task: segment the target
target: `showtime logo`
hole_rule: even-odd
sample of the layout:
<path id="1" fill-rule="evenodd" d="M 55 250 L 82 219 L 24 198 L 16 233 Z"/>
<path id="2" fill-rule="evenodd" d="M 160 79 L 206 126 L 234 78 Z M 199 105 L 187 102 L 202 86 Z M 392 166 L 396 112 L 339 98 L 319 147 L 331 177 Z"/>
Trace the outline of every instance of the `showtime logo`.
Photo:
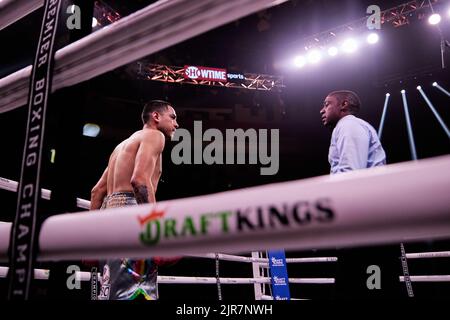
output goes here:
<path id="1" fill-rule="evenodd" d="M 195 79 L 199 78 L 201 74 L 199 68 L 198 68 L 194 66 L 190 66 L 185 69 L 185 76 L 191 79 Z"/>
<path id="2" fill-rule="evenodd" d="M 202 67 L 192 66 L 185 66 L 185 70 L 184 74 L 185 78 L 188 78 L 194 80 L 205 80 L 210 81 L 227 82 L 227 73 L 225 69 L 213 68 Z"/>

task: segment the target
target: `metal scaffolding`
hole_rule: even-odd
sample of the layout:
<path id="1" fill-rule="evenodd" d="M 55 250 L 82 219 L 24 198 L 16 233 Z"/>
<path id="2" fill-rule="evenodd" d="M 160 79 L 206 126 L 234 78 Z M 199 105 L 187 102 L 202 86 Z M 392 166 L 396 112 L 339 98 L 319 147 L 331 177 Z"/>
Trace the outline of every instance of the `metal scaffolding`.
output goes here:
<path id="1" fill-rule="evenodd" d="M 432 7 L 443 0 L 414 0 L 380 12 L 380 23 L 383 24 L 391 23 L 394 27 L 398 27 L 409 24 L 410 18 L 414 15 L 418 15 L 419 19 L 424 10 L 430 7 L 430 1 Z M 303 40 L 305 48 L 307 50 L 314 47 L 323 47 L 332 41 L 343 35 L 364 29 L 367 29 L 367 22 L 370 16 L 366 16 L 357 20 L 319 33 L 308 37 Z"/>
<path id="2" fill-rule="evenodd" d="M 185 68 L 183 67 L 168 66 L 148 63 L 140 61 L 142 62 L 138 62 L 138 78 L 141 79 L 173 83 L 179 83 L 197 85 L 201 85 L 221 87 L 255 90 L 272 91 L 282 91 L 280 90 L 286 86 L 283 83 L 283 78 L 279 76 L 245 73 L 244 75 L 245 79 L 238 81 L 229 80 L 225 82 L 202 80 L 196 80 L 185 77 Z"/>
<path id="3" fill-rule="evenodd" d="M 98 28 L 103 27 L 112 23 L 113 23 L 121 18 L 121 15 L 114 9 L 103 1 L 99 0 L 94 2 L 94 16 L 97 20 L 98 26 Z"/>

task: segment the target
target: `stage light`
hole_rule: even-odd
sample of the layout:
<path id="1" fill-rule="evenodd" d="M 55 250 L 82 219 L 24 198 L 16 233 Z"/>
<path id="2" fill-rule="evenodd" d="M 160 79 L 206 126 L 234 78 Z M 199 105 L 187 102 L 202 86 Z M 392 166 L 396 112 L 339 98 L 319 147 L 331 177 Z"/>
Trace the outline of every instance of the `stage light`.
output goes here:
<path id="1" fill-rule="evenodd" d="M 98 24 L 98 22 L 96 18 L 94 16 L 92 19 L 92 28 L 95 28 Z"/>
<path id="2" fill-rule="evenodd" d="M 406 91 L 403 89 L 402 91 L 401 89 L 401 92 L 403 95 Z"/>
<path id="3" fill-rule="evenodd" d="M 411 155 L 412 160 L 418 160 L 417 155 L 415 143 L 413 133 L 410 117 L 409 113 L 409 109 L 407 99 L 405 92 L 405 90 L 401 90 L 405 117 L 406 121 L 407 129 Z"/>
<path id="4" fill-rule="evenodd" d="M 369 34 L 367 38 L 367 42 L 370 44 L 374 44 L 378 42 L 379 41 L 379 37 L 377 33 L 373 33 Z"/>
<path id="5" fill-rule="evenodd" d="M 83 134 L 84 136 L 93 137 L 97 137 L 100 132 L 100 126 L 99 126 L 96 124 L 90 123 L 86 123 L 83 128 Z"/>
<path id="6" fill-rule="evenodd" d="M 422 89 L 420 85 L 418 87 L 417 85 L 417 90 L 421 90 Z"/>
<path id="7" fill-rule="evenodd" d="M 419 91 L 425 101 L 436 118 L 449 139 L 450 139 L 450 131 L 443 120 L 441 116 L 437 111 L 423 90 L 421 90 Z"/>
<path id="8" fill-rule="evenodd" d="M 435 81 L 432 85 L 444 93 L 448 96 L 450 97 L 450 92 L 446 90 L 442 87 L 436 82 Z"/>
<path id="9" fill-rule="evenodd" d="M 390 94 L 391 93 L 386 93 L 386 96 L 384 104 L 383 109 L 381 120 L 378 132 L 378 136 L 381 141 L 383 128 L 384 127 L 384 123 L 386 115 L 388 105 Z"/>
<path id="10" fill-rule="evenodd" d="M 441 16 L 439 14 L 435 13 L 433 14 L 429 17 L 428 21 L 431 25 L 435 25 L 439 23 L 441 20 Z"/>
<path id="11" fill-rule="evenodd" d="M 336 56 L 338 52 L 338 49 L 337 48 L 333 46 L 334 47 L 330 47 L 328 50 L 328 54 L 331 56 Z"/>
<path id="12" fill-rule="evenodd" d="M 314 64 L 319 62 L 321 58 L 321 54 L 320 51 L 316 50 L 312 50 L 308 55 L 308 60 L 309 62 Z"/>
<path id="13" fill-rule="evenodd" d="M 357 47 L 356 41 L 353 39 L 348 39 L 344 41 L 343 46 L 343 50 L 346 52 L 351 53 L 355 51 L 356 51 Z"/>
<path id="14" fill-rule="evenodd" d="M 299 68 L 301 68 L 306 64 L 306 60 L 305 57 L 301 56 L 298 56 L 294 58 L 294 65 Z"/>

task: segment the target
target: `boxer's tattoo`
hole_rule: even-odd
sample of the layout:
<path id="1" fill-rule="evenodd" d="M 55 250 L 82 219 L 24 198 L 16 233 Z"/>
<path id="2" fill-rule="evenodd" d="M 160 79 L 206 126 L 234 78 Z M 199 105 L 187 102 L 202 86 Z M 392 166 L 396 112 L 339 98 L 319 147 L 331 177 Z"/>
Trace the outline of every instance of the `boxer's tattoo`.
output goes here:
<path id="1" fill-rule="evenodd" d="M 138 204 L 147 203 L 149 203 L 148 198 L 148 191 L 147 186 L 143 185 L 136 185 L 138 186 L 133 186 L 133 189 L 135 194 L 136 200 Z"/>

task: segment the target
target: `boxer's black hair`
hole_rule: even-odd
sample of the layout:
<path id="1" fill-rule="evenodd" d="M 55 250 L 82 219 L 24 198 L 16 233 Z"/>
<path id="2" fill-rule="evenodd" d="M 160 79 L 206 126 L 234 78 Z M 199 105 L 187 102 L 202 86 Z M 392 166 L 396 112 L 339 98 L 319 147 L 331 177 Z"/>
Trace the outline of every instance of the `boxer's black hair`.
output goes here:
<path id="1" fill-rule="evenodd" d="M 161 113 L 168 110 L 168 107 L 172 105 L 169 102 L 161 100 L 151 100 L 144 105 L 141 117 L 143 122 L 143 124 L 147 123 L 150 118 L 152 112 L 157 112 Z"/>

